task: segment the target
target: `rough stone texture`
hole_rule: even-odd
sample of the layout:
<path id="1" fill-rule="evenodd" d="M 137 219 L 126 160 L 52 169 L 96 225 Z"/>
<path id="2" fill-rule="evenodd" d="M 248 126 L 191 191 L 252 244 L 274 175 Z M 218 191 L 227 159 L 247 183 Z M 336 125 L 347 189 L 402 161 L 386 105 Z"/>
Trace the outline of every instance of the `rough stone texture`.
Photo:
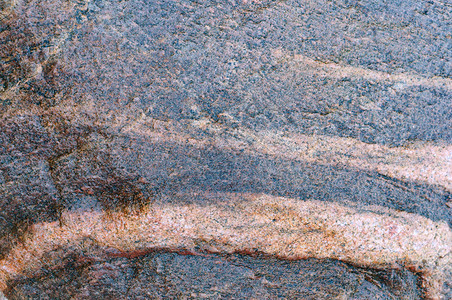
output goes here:
<path id="1" fill-rule="evenodd" d="M 142 297 L 153 291 L 156 297 L 218 297 L 253 298 L 290 297 L 290 293 L 313 298 L 451 298 L 452 150 L 452 3 L 448 1 L 364 1 L 237 0 L 213 1 L 1 0 L 0 7 L 0 286 L 11 298 L 42 297 L 96 297 L 96 291 L 109 298 Z M 121 258 L 96 257 L 96 247 L 109 247 L 123 254 Z M 148 252 L 156 248 L 191 250 L 193 255 Z M 257 258 L 234 256 L 235 264 L 224 258 L 237 252 L 266 254 Z M 275 284 L 265 276 L 246 277 L 249 272 L 275 274 Z M 385 278 L 396 272 L 399 279 L 395 289 Z M 161 259 L 166 276 L 153 271 Z M 89 263 L 82 262 L 86 252 L 93 252 Z M 196 255 L 196 251 L 215 253 L 207 257 Z M 120 279 L 112 285 L 111 272 Z M 88 237 L 95 245 L 83 246 Z M 142 288 L 151 280 L 154 288 Z M 210 290 L 222 282 L 221 290 Z"/>
<path id="2" fill-rule="evenodd" d="M 68 255 L 68 265 L 63 268 L 53 270 L 36 278 L 24 278 L 15 282 L 7 293 L 9 299 L 23 299 L 29 297 L 33 299 L 53 298 L 62 299 L 164 299 L 198 298 L 219 299 L 277 299 L 286 298 L 321 299 L 360 299 L 371 297 L 378 299 L 417 299 L 419 295 L 416 289 L 416 277 L 408 271 L 390 271 L 364 270 L 337 261 L 309 259 L 301 261 L 287 262 L 271 258 L 250 257 L 239 255 L 191 255 L 185 256 L 175 253 L 161 253 L 157 252 L 138 258 L 113 258 L 100 262 L 76 261 Z"/>

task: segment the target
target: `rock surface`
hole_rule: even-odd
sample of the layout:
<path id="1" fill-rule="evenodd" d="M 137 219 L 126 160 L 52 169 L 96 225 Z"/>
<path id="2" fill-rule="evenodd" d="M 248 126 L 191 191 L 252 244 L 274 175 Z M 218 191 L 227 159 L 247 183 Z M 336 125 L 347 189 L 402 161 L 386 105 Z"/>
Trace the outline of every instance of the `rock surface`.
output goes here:
<path id="1" fill-rule="evenodd" d="M 141 258 L 111 258 L 101 262 L 77 262 L 72 258 L 67 259 L 69 265 L 64 268 L 54 270 L 37 278 L 26 278 L 16 281 L 8 293 L 10 299 L 38 298 L 77 299 L 179 299 L 183 298 L 240 299 L 279 299 L 283 298 L 324 299 L 340 298 L 357 299 L 372 297 L 379 299 L 415 299 L 420 297 L 416 288 L 416 277 L 408 271 L 389 271 L 363 270 L 337 261 L 309 259 L 300 261 L 286 262 L 271 258 L 250 257 L 239 255 L 220 256 L 216 255 L 191 255 L 185 256 L 175 253 L 160 253 L 156 252 Z"/>
<path id="2" fill-rule="evenodd" d="M 10 298 L 165 298 L 270 298 L 283 297 L 360 299 L 374 297 L 385 299 L 451 298 L 452 194 L 452 3 L 445 1 L 303 1 L 295 0 L 159 1 L 143 0 L 113 1 L 0 0 L 0 289 Z"/>

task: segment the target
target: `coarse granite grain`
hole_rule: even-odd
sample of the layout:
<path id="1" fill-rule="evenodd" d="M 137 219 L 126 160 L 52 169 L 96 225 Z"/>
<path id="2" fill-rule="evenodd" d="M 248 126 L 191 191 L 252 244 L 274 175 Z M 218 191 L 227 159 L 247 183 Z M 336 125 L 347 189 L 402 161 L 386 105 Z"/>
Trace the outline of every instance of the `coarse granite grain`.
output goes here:
<path id="1" fill-rule="evenodd" d="M 37 298 L 216 298 L 399 299 L 451 299 L 452 197 L 452 5 L 451 1 L 279 0 L 127 0 L 0 0 L 0 289 L 10 299 Z"/>

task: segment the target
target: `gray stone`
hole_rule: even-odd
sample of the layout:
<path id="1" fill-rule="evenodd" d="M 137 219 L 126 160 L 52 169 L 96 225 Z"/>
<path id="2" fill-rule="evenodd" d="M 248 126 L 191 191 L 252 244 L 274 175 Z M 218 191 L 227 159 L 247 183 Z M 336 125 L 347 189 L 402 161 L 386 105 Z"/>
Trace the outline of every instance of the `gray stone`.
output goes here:
<path id="1" fill-rule="evenodd" d="M 422 220 L 416 230 L 439 238 L 442 247 L 450 245 L 451 205 L 452 78 L 452 4 L 447 1 L 354 1 L 186 0 L 170 1 L 132 0 L 43 0 L 4 1 L 0 1 L 0 287 L 11 299 L 34 298 L 259 298 L 296 297 L 322 299 L 337 297 L 356 299 L 375 297 L 385 299 L 431 297 L 451 298 L 450 254 L 410 251 L 370 263 L 362 258 L 319 253 L 308 255 L 298 248 L 292 254 L 299 259 L 291 260 L 281 253 L 267 253 L 256 258 L 233 253 L 261 253 L 267 245 L 249 252 L 236 227 L 237 244 L 218 233 L 211 239 L 198 232 L 181 236 L 176 245 L 166 241 L 153 245 L 136 238 L 136 225 L 129 219 L 152 216 L 152 212 L 188 207 L 201 207 L 208 216 L 212 207 L 230 206 L 239 211 L 252 195 L 265 195 L 275 200 L 275 229 L 287 234 L 287 248 L 296 240 L 308 239 L 320 229 L 279 228 L 278 217 L 285 218 L 286 224 L 304 223 L 283 209 L 287 203 L 309 203 L 317 201 L 377 220 L 392 220 L 395 225 L 376 224 L 376 233 L 361 233 L 370 250 L 381 247 L 370 240 L 388 228 L 403 247 L 405 219 Z M 77 216 L 89 223 L 98 213 L 105 227 L 113 219 L 116 231 L 125 219 L 124 232 L 100 245 L 80 246 L 84 238 L 99 239 L 100 232 L 74 233 Z M 201 255 L 172 253 L 177 247 L 193 251 L 193 244 L 204 237 L 208 242 Z M 142 253 L 136 256 L 110 257 L 97 247 L 120 247 L 119 253 Z M 176 221 L 164 219 L 158 233 L 177 229 Z M 71 233 L 65 242 L 51 235 L 51 230 Z M 100 258 L 84 262 L 85 252 L 95 251 Z M 30 250 L 31 245 L 51 244 L 52 249 Z M 166 251 L 148 253 L 154 247 L 163 247 Z M 322 249 L 326 240 L 311 241 Z M 332 214 L 324 222 L 339 223 Z M 268 240 L 269 246 L 286 242 Z M 307 227 L 318 227 L 306 221 Z"/>

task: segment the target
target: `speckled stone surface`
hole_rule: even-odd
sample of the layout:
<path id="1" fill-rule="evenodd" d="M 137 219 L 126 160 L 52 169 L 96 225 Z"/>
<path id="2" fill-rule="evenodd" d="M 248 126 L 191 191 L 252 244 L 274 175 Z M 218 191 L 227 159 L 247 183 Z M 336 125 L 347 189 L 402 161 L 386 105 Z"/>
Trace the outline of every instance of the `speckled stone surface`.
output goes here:
<path id="1" fill-rule="evenodd" d="M 337 261 L 308 259 L 299 261 L 287 262 L 271 258 L 263 258 L 238 255 L 190 255 L 186 256 L 175 253 L 156 252 L 141 258 L 111 258 L 101 262 L 72 262 L 70 257 L 68 266 L 37 278 L 25 278 L 18 280 L 8 293 L 11 299 L 20 299 L 29 297 L 67 299 L 71 298 L 80 299 L 92 298 L 99 299 L 154 299 L 167 298 L 178 299 L 182 298 L 243 299 L 279 299 L 283 298 L 324 299 L 340 298 L 353 299 L 361 299 L 371 297 L 378 299 L 415 299 L 419 297 L 416 287 L 416 277 L 408 271 L 389 271 L 363 270 Z"/>
<path id="2" fill-rule="evenodd" d="M 334 1 L 206 0 L 117 0 L 0 0 L 0 290 L 10 299 L 43 298 L 80 299 L 210 298 L 397 299 L 450 299 L 452 295 L 452 195 L 452 2 L 445 0 L 423 1 L 377 1 L 343 0 Z"/>

